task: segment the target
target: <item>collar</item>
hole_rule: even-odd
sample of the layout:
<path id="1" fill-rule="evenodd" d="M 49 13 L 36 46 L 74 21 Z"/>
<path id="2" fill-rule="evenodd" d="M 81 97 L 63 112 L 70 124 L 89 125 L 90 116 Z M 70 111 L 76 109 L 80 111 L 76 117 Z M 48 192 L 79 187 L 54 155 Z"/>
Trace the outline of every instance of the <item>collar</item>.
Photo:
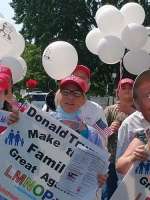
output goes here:
<path id="1" fill-rule="evenodd" d="M 148 126 L 150 126 L 150 122 L 147 121 L 144 117 L 142 113 L 143 112 L 137 111 L 136 110 L 137 115 L 141 120 L 142 122 L 143 120 L 143 124 L 144 123 Z"/>
<path id="2" fill-rule="evenodd" d="M 79 118 L 80 114 L 80 110 L 76 111 L 77 112 L 69 113 L 65 112 L 61 106 L 58 106 L 56 109 L 56 113 L 59 120 L 64 120 L 77 121 L 81 121 L 80 116 Z"/>

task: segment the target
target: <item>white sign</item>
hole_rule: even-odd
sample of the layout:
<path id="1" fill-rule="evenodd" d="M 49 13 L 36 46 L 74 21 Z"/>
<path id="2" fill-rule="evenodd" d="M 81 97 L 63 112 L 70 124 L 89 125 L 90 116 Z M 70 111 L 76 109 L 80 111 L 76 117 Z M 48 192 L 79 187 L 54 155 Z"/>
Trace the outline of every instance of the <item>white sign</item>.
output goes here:
<path id="1" fill-rule="evenodd" d="M 103 159 L 107 160 L 108 156 L 107 153 L 81 136 L 76 132 L 61 123 L 55 119 L 49 116 L 49 114 L 42 112 L 33 106 L 27 105 L 24 112 L 20 113 L 20 118 L 19 122 L 15 125 L 9 126 L 5 132 L 5 133 L 0 135 L 0 198 L 4 197 L 9 200 L 40 200 L 71 200 L 74 198 L 71 194 L 60 187 L 58 187 L 58 183 L 60 178 L 69 162 L 77 146 L 82 145 L 93 151 L 99 153 L 97 154 L 102 155 Z"/>
<path id="2" fill-rule="evenodd" d="M 150 200 L 150 160 L 146 160 L 148 161 L 143 161 L 135 163 L 128 173 L 124 178 L 113 195 L 111 199 L 111 200 L 115 200 L 119 199 L 124 200 Z"/>
<path id="3" fill-rule="evenodd" d="M 78 148 L 77 148 L 65 170 L 65 171 L 62 175 L 58 184 L 58 186 L 59 186 L 69 193 L 70 195 L 74 196 L 74 199 L 80 199 L 85 200 L 90 199 L 94 199 L 96 192 L 99 188 L 96 178 L 98 174 L 106 174 L 108 170 L 108 165 L 104 162 L 102 158 L 103 156 L 89 150 L 82 146 Z"/>

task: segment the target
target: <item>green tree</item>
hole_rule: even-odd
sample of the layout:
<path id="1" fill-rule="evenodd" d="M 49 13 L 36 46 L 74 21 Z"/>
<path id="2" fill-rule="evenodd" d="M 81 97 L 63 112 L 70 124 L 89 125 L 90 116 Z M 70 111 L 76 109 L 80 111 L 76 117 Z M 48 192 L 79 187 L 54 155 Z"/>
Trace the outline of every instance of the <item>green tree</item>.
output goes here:
<path id="1" fill-rule="evenodd" d="M 16 87 L 17 89 L 21 89 L 26 87 L 26 81 L 29 79 L 33 79 L 38 80 L 39 84 L 38 85 L 38 89 L 44 91 L 49 91 L 47 90 L 52 89 L 56 90 L 56 84 L 54 80 L 47 75 L 43 69 L 41 57 L 42 51 L 41 53 L 41 48 L 36 46 L 35 44 L 27 43 L 26 46 L 25 50 L 23 54 L 23 58 L 26 60 L 27 64 L 28 67 L 27 72 L 25 79 L 17 84 Z"/>
<path id="2" fill-rule="evenodd" d="M 101 62 L 98 57 L 90 53 L 86 47 L 85 43 L 85 39 L 88 32 L 96 25 L 94 17 L 96 12 L 99 7 L 105 4 L 113 4 L 119 8 L 128 1 L 119 0 L 62 0 L 12 0 L 11 5 L 14 10 L 15 14 L 14 20 L 19 24 L 22 23 L 23 25 L 21 32 L 24 36 L 27 42 L 35 44 L 37 49 L 33 49 L 35 54 L 31 54 L 31 49 L 27 47 L 26 51 L 25 56 L 29 65 L 29 72 L 26 76 L 33 75 L 37 77 L 42 81 L 42 77 L 45 79 L 45 73 L 43 72 L 43 68 L 41 64 L 41 56 L 43 51 L 48 44 L 54 41 L 59 40 L 63 40 L 68 42 L 72 44 L 77 50 L 79 57 L 79 64 L 84 64 L 88 66 L 92 69 L 93 73 L 92 85 L 91 89 L 91 93 L 104 95 L 106 92 L 106 86 L 108 82 L 112 82 L 112 73 L 114 72 L 119 73 L 119 64 L 109 66 Z M 145 8 L 148 13 L 148 4 L 143 0 L 143 3 L 145 3 Z M 146 18 L 146 23 L 148 26 L 149 20 Z M 28 62 L 28 59 L 34 61 L 32 62 Z M 110 94 L 112 91 L 110 88 Z M 41 76 L 40 73 L 44 75 Z M 30 57 L 34 56 L 34 58 Z M 43 82 L 43 86 L 45 86 Z"/>
<path id="3" fill-rule="evenodd" d="M 93 1 L 75 0 L 44 0 L 46 1 L 38 0 L 13 0 L 11 4 L 14 10 L 16 23 L 22 23 L 23 25 L 21 32 L 25 36 L 26 41 L 31 42 L 41 49 L 41 52 L 43 52 L 44 48 L 51 42 L 58 40 L 63 40 L 68 42 L 72 44 L 77 50 L 79 57 L 79 62 L 88 66 L 94 71 L 99 71 L 98 80 L 104 86 L 107 80 L 101 63 L 99 59 L 88 51 L 85 44 L 85 39 L 87 34 L 91 28 L 95 25 L 95 21 L 94 17 L 97 9 L 99 5 L 99 1 Z M 103 89 L 104 87 L 99 87 L 99 84 L 94 84 L 94 80 L 92 86 L 94 92 L 100 93 L 104 94 L 106 92 Z M 37 70 L 32 63 L 31 67 L 29 69 L 33 68 Z M 31 56 L 28 55 L 27 59 L 31 60 Z M 40 67 L 41 62 L 37 59 Z M 30 69 L 29 73 L 32 75 L 32 71 Z M 39 74 L 35 73 L 33 74 L 37 76 Z M 31 63 L 27 61 L 29 64 Z M 110 72 L 108 69 L 108 73 Z"/>

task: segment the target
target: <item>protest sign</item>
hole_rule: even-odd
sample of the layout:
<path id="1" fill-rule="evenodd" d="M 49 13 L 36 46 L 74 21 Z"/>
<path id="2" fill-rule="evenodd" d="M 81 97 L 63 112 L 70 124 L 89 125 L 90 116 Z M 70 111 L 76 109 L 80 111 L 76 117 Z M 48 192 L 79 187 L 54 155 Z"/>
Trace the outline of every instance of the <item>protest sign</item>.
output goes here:
<path id="1" fill-rule="evenodd" d="M 64 173 L 62 174 L 60 179 L 58 185 L 70 194 L 74 196 L 76 200 L 77 199 L 87 200 L 88 198 L 92 200 L 94 199 L 96 192 L 99 188 L 98 184 L 97 183 L 97 179 L 94 178 L 97 177 L 97 174 L 106 174 L 108 169 L 108 165 L 94 152 L 87 149 L 82 146 L 79 146 L 71 158 L 69 163 L 66 168 Z M 89 193 L 89 190 L 94 192 Z"/>
<path id="2" fill-rule="evenodd" d="M 20 119 L 18 123 L 14 125 L 9 126 L 5 132 L 0 136 L 0 194 L 4 199 L 13 200 L 24 200 L 28 199 L 37 200 L 41 199 L 44 200 L 70 200 L 75 199 L 73 195 L 66 191 L 61 187 L 58 186 L 59 179 L 64 172 L 75 150 L 78 145 L 82 145 L 86 147 L 90 150 L 96 152 L 107 164 L 108 155 L 107 153 L 81 136 L 76 132 L 66 126 L 42 111 L 31 105 L 28 105 L 24 111 L 25 112 L 20 113 Z"/>
<path id="3" fill-rule="evenodd" d="M 150 160 L 148 160 L 146 161 L 136 162 L 132 167 L 119 185 L 117 189 L 113 195 L 111 199 L 111 200 L 115 200 L 119 199 L 124 200 L 150 200 Z"/>

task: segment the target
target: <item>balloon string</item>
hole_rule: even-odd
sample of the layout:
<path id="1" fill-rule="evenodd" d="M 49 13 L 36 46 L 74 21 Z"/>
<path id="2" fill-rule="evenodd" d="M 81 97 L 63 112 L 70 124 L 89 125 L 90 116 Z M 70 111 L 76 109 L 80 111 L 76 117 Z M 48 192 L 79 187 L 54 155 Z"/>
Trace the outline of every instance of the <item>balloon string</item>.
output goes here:
<path id="1" fill-rule="evenodd" d="M 121 58 L 120 63 L 120 81 L 122 79 L 123 73 L 122 60 Z"/>

